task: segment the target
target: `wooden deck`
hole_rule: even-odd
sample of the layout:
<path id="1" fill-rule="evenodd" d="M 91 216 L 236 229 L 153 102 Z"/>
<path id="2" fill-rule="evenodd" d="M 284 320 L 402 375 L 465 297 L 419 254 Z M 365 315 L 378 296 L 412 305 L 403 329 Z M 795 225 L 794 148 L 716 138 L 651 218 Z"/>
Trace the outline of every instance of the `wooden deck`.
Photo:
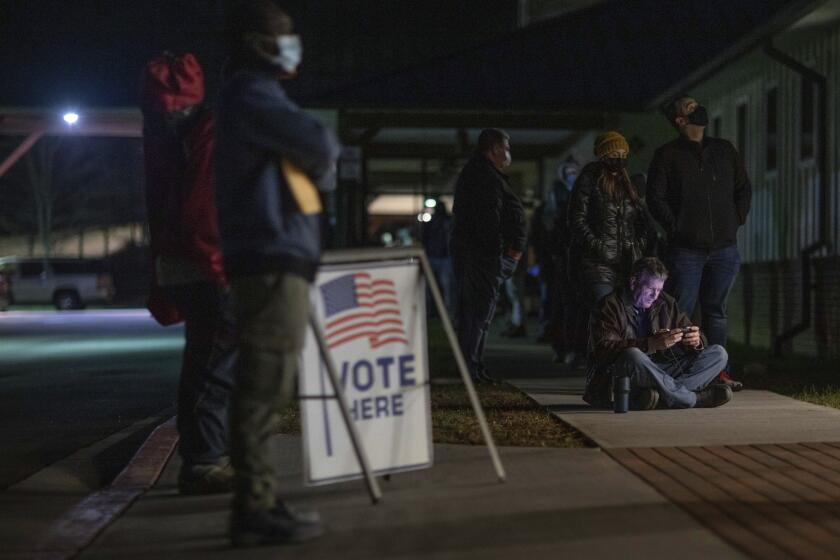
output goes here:
<path id="1" fill-rule="evenodd" d="M 748 555 L 762 559 L 827 559 L 840 557 L 840 442 L 816 443 L 690 447 L 612 448 L 604 451 L 687 511 L 710 529 Z"/>

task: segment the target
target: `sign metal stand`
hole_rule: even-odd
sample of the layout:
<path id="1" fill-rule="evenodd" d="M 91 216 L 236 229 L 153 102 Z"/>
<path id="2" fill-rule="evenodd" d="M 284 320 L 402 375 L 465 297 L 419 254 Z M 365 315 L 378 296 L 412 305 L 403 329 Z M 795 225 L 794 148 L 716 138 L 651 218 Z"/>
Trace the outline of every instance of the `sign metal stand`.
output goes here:
<path id="1" fill-rule="evenodd" d="M 381 497 L 381 491 L 377 481 L 373 474 L 356 426 L 351 417 L 344 392 L 340 384 L 335 365 L 329 352 L 325 338 L 313 308 L 310 313 L 310 323 L 318 345 L 321 358 L 325 364 L 327 373 L 338 403 L 344 423 L 347 429 L 356 456 L 364 476 L 365 482 L 373 504 L 379 503 Z"/>
<path id="2" fill-rule="evenodd" d="M 341 264 L 357 262 L 414 259 L 418 260 L 429 287 L 471 404 L 477 419 L 499 482 L 505 482 L 506 474 L 473 383 L 433 272 L 423 249 L 419 248 L 384 249 L 379 248 L 325 252 L 322 259 L 322 264 Z M 344 393 L 339 381 L 338 375 L 322 330 L 313 309 L 310 315 L 310 323 L 323 361 L 356 456 L 363 474 L 373 504 L 377 504 L 381 499 L 381 490 L 371 468 L 357 429 L 351 417 Z"/>

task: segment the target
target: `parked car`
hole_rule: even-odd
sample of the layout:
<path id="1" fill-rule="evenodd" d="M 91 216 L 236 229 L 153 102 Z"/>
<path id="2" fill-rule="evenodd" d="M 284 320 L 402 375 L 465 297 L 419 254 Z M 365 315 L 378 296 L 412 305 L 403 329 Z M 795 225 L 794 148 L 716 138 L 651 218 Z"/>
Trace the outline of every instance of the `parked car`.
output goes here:
<path id="1" fill-rule="evenodd" d="M 53 304 L 58 310 L 80 309 L 89 303 L 109 302 L 114 296 L 113 277 L 102 260 L 54 258 L 49 259 L 35 258 L 3 257 L 0 261 L 0 273 L 7 278 L 10 304 Z"/>

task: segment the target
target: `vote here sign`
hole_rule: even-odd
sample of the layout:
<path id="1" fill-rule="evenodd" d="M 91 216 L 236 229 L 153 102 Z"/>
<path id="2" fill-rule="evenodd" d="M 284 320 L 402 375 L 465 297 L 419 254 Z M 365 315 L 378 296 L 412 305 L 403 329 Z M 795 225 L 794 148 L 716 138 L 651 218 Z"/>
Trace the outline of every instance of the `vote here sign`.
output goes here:
<path id="1" fill-rule="evenodd" d="M 432 462 L 431 420 L 428 375 L 425 305 L 425 283 L 418 262 L 396 261 L 392 262 L 321 266 L 311 292 L 313 307 L 326 339 L 350 410 L 372 469 L 376 475 L 429 467 Z M 309 331 L 303 355 L 300 386 L 306 481 L 311 484 L 322 484 L 357 478 L 362 474 L 313 334 Z"/>

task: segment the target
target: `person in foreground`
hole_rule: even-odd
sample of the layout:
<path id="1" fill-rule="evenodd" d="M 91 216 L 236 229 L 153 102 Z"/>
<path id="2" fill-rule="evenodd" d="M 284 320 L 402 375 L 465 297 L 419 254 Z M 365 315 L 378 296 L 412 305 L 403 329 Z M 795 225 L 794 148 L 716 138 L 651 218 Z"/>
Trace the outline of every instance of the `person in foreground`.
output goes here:
<path id="1" fill-rule="evenodd" d="M 593 312 L 590 322 L 590 359 L 584 400 L 595 407 L 611 406 L 611 382 L 614 377 L 630 376 L 632 410 L 650 410 L 662 405 L 669 408 L 718 407 L 730 401 L 733 393 L 727 385 L 712 383 L 727 361 L 727 353 L 721 345 L 706 346 L 705 337 L 678 308 L 675 299 L 662 291 L 668 273 L 663 263 L 655 257 L 645 257 L 633 263 L 628 287 L 619 287 L 603 299 L 597 311 Z"/>
<path id="2" fill-rule="evenodd" d="M 239 337 L 239 356 L 231 414 L 231 456 L 235 472 L 231 540 L 234 546 L 292 543 L 315 538 L 323 532 L 317 512 L 295 509 L 277 498 L 279 469 L 270 455 L 269 441 L 274 414 L 291 400 L 309 315 L 309 288 L 317 272 L 321 248 L 321 191 L 332 189 L 339 144 L 329 129 L 295 105 L 287 96 L 279 81 L 293 77 L 301 58 L 300 38 L 293 33 L 291 18 L 269 0 L 250 0 L 235 11 L 231 24 L 232 53 L 218 105 L 215 190 L 225 270 L 230 278 Z"/>

